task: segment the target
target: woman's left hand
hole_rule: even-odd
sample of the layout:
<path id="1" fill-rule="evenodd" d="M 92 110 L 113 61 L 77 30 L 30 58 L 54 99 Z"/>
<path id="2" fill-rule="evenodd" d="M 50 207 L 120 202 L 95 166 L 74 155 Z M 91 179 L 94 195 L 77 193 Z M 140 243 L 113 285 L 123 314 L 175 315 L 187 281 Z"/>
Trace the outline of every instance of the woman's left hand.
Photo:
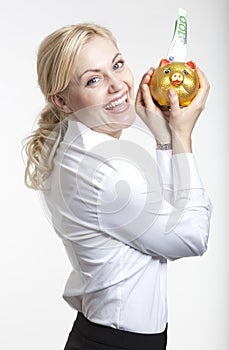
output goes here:
<path id="1" fill-rule="evenodd" d="M 172 136 L 174 132 L 174 134 L 178 135 L 181 139 L 191 137 L 192 131 L 202 111 L 204 110 L 209 91 L 210 85 L 204 73 L 199 69 L 197 69 L 197 72 L 199 80 L 200 86 L 197 94 L 192 101 L 187 107 L 181 108 L 180 107 L 177 93 L 173 89 L 169 90 L 168 95 L 170 103 L 170 112 L 165 116 L 168 122 L 171 130 Z"/>
<path id="2" fill-rule="evenodd" d="M 144 75 L 140 83 L 136 98 L 135 105 L 136 111 L 137 113 L 145 123 L 151 131 L 156 139 L 157 143 L 164 144 L 171 144 L 171 134 L 169 126 L 166 120 L 166 114 L 163 113 L 158 106 L 156 106 L 152 98 L 149 87 L 149 83 L 152 75 L 154 71 L 154 68 L 150 68 Z"/>

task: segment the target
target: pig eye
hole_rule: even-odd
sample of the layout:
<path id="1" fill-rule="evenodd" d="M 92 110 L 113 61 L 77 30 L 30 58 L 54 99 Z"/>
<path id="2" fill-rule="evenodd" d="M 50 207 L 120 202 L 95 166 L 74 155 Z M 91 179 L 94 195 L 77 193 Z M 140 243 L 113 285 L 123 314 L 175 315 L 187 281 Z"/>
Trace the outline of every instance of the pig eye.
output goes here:
<path id="1" fill-rule="evenodd" d="M 170 71 L 170 68 L 167 68 L 165 71 L 166 74 L 170 73 L 171 69 Z"/>
<path id="2" fill-rule="evenodd" d="M 189 73 L 185 68 L 184 71 L 185 75 L 188 75 Z"/>

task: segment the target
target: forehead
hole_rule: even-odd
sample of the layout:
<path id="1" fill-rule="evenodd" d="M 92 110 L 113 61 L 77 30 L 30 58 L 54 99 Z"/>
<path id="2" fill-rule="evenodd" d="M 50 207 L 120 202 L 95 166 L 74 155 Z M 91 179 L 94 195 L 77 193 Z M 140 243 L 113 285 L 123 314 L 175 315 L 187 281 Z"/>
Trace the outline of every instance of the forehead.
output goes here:
<path id="1" fill-rule="evenodd" d="M 191 72 L 192 72 L 192 71 L 189 66 L 182 62 L 178 63 L 180 62 L 174 62 L 172 63 L 165 68 L 171 68 L 172 73 L 173 72 L 180 71 L 178 72 L 183 72 L 184 70 L 185 69 Z"/>
<path id="2" fill-rule="evenodd" d="M 77 60 L 76 70 L 89 69 L 94 69 L 99 68 L 105 64 L 110 63 L 115 55 L 118 51 L 117 47 L 114 44 L 111 39 L 106 38 L 96 35 L 89 40 L 81 49 L 79 54 Z"/>

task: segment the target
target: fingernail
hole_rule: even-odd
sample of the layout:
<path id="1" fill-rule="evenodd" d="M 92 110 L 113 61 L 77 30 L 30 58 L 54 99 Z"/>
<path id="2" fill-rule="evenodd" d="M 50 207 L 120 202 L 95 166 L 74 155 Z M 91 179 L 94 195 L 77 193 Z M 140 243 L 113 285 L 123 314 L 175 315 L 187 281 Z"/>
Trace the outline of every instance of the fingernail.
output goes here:
<path id="1" fill-rule="evenodd" d="M 168 92 L 171 97 L 174 96 L 176 95 L 174 94 L 176 94 L 174 89 L 170 89 Z"/>
<path id="2" fill-rule="evenodd" d="M 145 91 L 147 91 L 147 85 L 145 84 L 142 85 L 142 90 Z"/>

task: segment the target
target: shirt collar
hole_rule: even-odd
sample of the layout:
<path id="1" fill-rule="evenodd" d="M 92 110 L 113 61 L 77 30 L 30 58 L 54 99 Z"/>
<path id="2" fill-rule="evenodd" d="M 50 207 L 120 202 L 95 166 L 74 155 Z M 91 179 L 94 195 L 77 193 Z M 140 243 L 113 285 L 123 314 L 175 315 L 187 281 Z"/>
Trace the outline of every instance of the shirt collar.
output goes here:
<path id="1" fill-rule="evenodd" d="M 81 122 L 73 118 L 68 120 L 68 128 L 65 137 L 65 141 L 70 142 L 76 141 L 79 144 L 86 150 L 89 150 L 102 143 L 102 142 L 109 141 L 118 142 L 119 140 L 107 134 L 98 132 L 91 129 Z"/>

